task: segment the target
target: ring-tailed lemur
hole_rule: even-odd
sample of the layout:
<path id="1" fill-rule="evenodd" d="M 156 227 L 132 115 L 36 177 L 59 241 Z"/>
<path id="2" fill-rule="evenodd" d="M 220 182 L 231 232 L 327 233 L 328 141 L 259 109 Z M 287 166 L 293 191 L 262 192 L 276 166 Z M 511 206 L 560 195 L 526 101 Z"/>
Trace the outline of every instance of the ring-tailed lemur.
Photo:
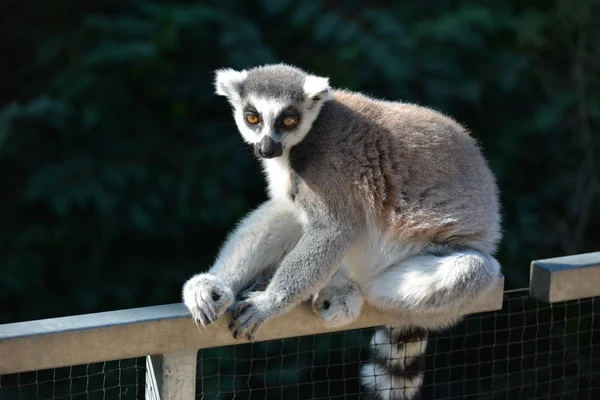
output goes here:
<path id="1" fill-rule="evenodd" d="M 399 318 L 396 326 L 375 330 L 373 362 L 362 368 L 362 383 L 384 399 L 411 399 L 418 396 L 423 374 L 427 331 L 453 325 L 464 314 L 464 305 L 487 293 L 495 284 L 501 268 L 493 255 L 501 237 L 498 193 L 494 178 L 475 140 L 454 120 L 428 108 L 400 102 L 378 100 L 357 92 L 331 89 L 328 78 L 316 76 L 290 65 L 276 64 L 244 70 L 220 69 L 215 74 L 216 93 L 228 98 L 239 131 L 261 161 L 268 180 L 269 199 L 243 219 L 226 240 L 211 270 L 188 279 L 183 288 L 183 301 L 195 319 L 204 325 L 214 321 L 231 305 L 233 312 L 233 336 L 253 338 L 264 321 L 313 296 L 313 307 L 329 326 L 347 325 L 359 316 L 364 301 Z M 235 295 L 266 268 L 273 268 L 273 276 L 264 290 L 255 292 L 234 304 Z"/>

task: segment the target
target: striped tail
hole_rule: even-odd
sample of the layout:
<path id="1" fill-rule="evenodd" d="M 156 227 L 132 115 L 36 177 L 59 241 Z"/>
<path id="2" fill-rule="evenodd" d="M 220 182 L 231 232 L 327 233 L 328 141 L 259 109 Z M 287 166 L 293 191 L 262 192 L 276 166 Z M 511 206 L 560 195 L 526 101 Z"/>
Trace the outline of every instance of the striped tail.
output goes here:
<path id="1" fill-rule="evenodd" d="M 420 388 L 422 384 L 425 370 L 425 355 L 427 343 L 427 333 L 424 329 L 413 327 L 397 328 L 389 326 L 376 329 L 375 333 L 371 341 L 372 351 L 372 361 L 361 368 L 361 382 L 373 394 L 373 398 L 379 400 L 420 400 Z"/>

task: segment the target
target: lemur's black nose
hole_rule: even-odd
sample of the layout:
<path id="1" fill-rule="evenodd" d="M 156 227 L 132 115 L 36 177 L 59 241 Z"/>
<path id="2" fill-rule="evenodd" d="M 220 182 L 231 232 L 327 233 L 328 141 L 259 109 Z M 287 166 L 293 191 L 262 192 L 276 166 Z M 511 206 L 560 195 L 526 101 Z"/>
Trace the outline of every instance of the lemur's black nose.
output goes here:
<path id="1" fill-rule="evenodd" d="M 256 154 L 263 158 L 271 158 L 278 157 L 282 155 L 282 146 L 281 142 L 276 141 L 269 136 L 265 136 L 260 142 L 256 144 L 255 148 Z"/>

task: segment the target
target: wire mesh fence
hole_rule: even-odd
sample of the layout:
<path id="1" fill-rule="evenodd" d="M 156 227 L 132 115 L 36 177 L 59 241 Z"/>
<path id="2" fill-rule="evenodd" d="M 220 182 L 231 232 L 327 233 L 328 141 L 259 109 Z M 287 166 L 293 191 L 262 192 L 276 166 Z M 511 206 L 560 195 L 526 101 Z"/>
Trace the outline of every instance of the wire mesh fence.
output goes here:
<path id="1" fill-rule="evenodd" d="M 560 303 L 548 304 L 530 298 L 525 291 L 505 293 L 503 310 L 472 315 L 451 329 L 430 335 L 425 358 L 426 371 L 420 397 L 427 399 L 600 399 L 600 297 Z M 372 350 L 369 346 L 374 329 L 361 329 L 334 333 L 199 350 L 196 383 L 196 399 L 366 399 L 368 394 L 360 384 L 359 375 L 361 368 L 370 358 Z M 145 391 L 145 360 L 141 358 L 2 376 L 0 380 L 0 399 L 143 399 Z"/>
<path id="2" fill-rule="evenodd" d="M 131 400 L 144 399 L 145 381 L 145 358 L 140 358 L 97 363 L 0 376 L 0 399 L 13 400 L 52 400 L 56 399 L 83 400 L 110 400 L 114 399 L 125 400 Z"/>
<path id="3" fill-rule="evenodd" d="M 554 304 L 547 304 L 529 297 L 526 291 L 505 294 L 502 311 L 470 315 L 453 329 L 429 335 L 426 357 L 426 371 L 421 393 L 422 399 L 600 399 L 600 299 L 593 298 Z M 251 344 L 244 344 L 199 351 L 197 399 L 210 399 L 362 399 L 369 398 L 358 378 L 362 365 L 369 360 L 372 351 L 369 347 L 374 328 Z M 387 345 L 379 342 L 378 347 Z"/>

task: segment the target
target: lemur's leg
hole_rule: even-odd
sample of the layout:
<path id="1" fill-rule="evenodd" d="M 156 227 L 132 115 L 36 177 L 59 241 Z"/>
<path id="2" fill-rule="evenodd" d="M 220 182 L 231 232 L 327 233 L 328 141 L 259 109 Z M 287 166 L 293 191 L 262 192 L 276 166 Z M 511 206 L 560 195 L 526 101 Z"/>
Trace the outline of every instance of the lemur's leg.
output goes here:
<path id="1" fill-rule="evenodd" d="M 391 267 L 371 282 L 366 282 L 362 288 L 369 303 L 384 310 L 398 311 L 413 315 L 413 323 L 424 326 L 435 325 L 435 318 L 432 319 L 428 312 L 444 315 L 446 310 L 449 319 L 453 313 L 452 309 L 474 300 L 492 288 L 498 277 L 500 270 L 498 262 L 491 256 L 470 250 L 451 253 L 445 256 L 429 255 L 422 255 L 407 259 Z M 420 326 L 406 326 L 406 321 L 398 321 L 402 326 L 381 328 L 377 329 L 372 341 L 372 346 L 374 361 L 366 364 L 361 371 L 361 382 L 369 389 L 375 392 L 375 399 L 403 399 L 410 400 L 419 398 L 419 390 L 424 377 L 427 330 Z M 421 322 L 418 312 L 423 312 Z"/>
<path id="2" fill-rule="evenodd" d="M 443 255 L 424 254 L 404 260 L 393 266 L 371 281 L 365 282 L 362 288 L 368 302 L 381 309 L 393 311 L 424 312 L 441 312 L 459 306 L 475 299 L 492 289 L 499 276 L 500 268 L 499 263 L 491 256 L 472 250 L 465 250 L 453 252 Z"/>
<path id="3" fill-rule="evenodd" d="M 340 327 L 351 323 L 359 317 L 364 303 L 364 297 L 358 285 L 347 276 L 342 266 L 335 274 L 323 289 L 320 290 L 313 298 L 312 305 L 315 312 L 320 315 L 325 325 L 329 327 Z"/>
<path id="4" fill-rule="evenodd" d="M 217 319 L 233 302 L 237 293 L 266 268 L 278 263 L 295 246 L 302 234 L 302 226 L 292 208 L 283 202 L 269 200 L 243 218 L 238 225 L 229 236 L 220 250 L 215 262 L 208 272 L 195 275 L 184 284 L 182 292 L 183 302 L 197 321 L 203 324 L 207 324 Z"/>

